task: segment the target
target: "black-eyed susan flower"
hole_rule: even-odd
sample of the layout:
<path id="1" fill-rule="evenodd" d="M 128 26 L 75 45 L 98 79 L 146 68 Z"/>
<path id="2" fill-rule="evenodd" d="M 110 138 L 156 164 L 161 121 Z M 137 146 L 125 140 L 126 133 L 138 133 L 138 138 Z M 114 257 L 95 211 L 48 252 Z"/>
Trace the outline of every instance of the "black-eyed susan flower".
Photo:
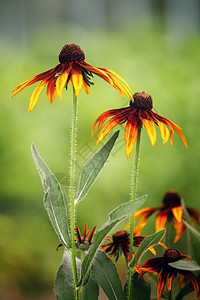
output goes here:
<path id="1" fill-rule="evenodd" d="M 164 254 L 164 256 L 160 257 L 153 258 L 148 260 L 140 267 L 139 265 L 135 268 L 136 270 L 139 274 L 138 278 L 142 277 L 146 272 L 159 274 L 159 278 L 157 288 L 157 299 L 160 300 L 161 298 L 166 281 L 167 281 L 167 286 L 169 292 L 170 290 L 171 292 L 173 279 L 179 274 L 185 277 L 190 280 L 193 286 L 195 294 L 195 298 L 196 300 L 199 294 L 199 286 L 198 281 L 194 274 L 191 272 L 192 271 L 175 268 L 169 265 L 171 263 L 176 262 L 184 259 L 189 260 L 191 259 L 187 256 L 182 254 L 177 250 L 173 249 L 168 249 Z"/>
<path id="2" fill-rule="evenodd" d="M 180 136 L 187 149 L 187 142 L 185 137 L 181 131 L 181 128 L 171 121 L 157 114 L 152 111 L 153 105 L 152 97 L 148 95 L 144 91 L 141 93 L 135 93 L 133 96 L 134 102 L 130 101 L 129 107 L 122 108 L 109 110 L 103 113 L 98 117 L 93 125 L 92 130 L 92 136 L 94 131 L 95 126 L 98 124 L 97 129 L 97 140 L 96 144 L 98 144 L 116 125 L 126 123 L 124 138 L 125 138 L 126 154 L 128 159 L 132 151 L 137 138 L 138 133 L 138 129 L 143 125 L 147 132 L 149 136 L 152 146 L 154 146 L 156 142 L 156 130 L 154 124 L 156 124 L 159 128 L 164 145 L 166 144 L 170 136 L 171 146 L 173 145 L 174 137 L 174 131 Z M 102 125 L 108 120 L 106 119 L 111 118 L 104 126 Z M 170 129 L 170 134 L 168 128 L 164 125 L 167 125 Z"/>
<path id="3" fill-rule="evenodd" d="M 172 220 L 176 233 L 175 240 L 174 238 L 174 243 L 178 241 L 183 234 L 186 228 L 185 224 L 182 221 L 182 219 L 185 219 L 183 208 L 180 195 L 174 190 L 170 190 L 164 195 L 163 199 L 163 203 L 161 206 L 153 208 L 149 207 L 138 210 L 134 215 L 135 220 L 141 218 L 137 225 L 137 229 L 140 234 L 142 229 L 146 224 L 147 219 L 151 216 L 154 212 L 159 211 L 156 217 L 155 224 L 156 231 L 159 231 L 163 229 L 168 221 Z M 195 220 L 200 226 L 200 213 L 196 210 L 187 206 L 186 209 L 191 219 L 192 224 L 195 225 Z"/>
<path id="4" fill-rule="evenodd" d="M 103 251 L 104 251 L 108 254 L 110 258 L 114 257 L 116 261 L 118 260 L 119 256 L 123 253 L 128 262 L 129 260 L 129 255 L 130 237 L 130 233 L 125 230 L 120 230 L 113 234 L 112 237 L 109 236 L 106 238 L 109 242 L 101 246 Z M 139 247 L 142 241 L 144 240 L 145 236 L 139 236 L 137 233 L 137 229 L 134 230 L 133 245 L 135 247 Z M 155 250 L 152 246 L 148 249 L 155 255 L 156 255 L 156 251 Z M 162 243 L 158 243 L 158 244 L 164 246 L 162 247 L 168 248 Z M 133 255 L 132 259 L 133 258 L 135 254 L 133 251 Z"/>
<path id="5" fill-rule="evenodd" d="M 117 89 L 122 97 L 126 94 L 131 100 L 132 98 L 128 84 L 116 73 L 110 69 L 94 67 L 85 62 L 85 54 L 78 45 L 74 44 L 66 44 L 62 49 L 59 55 L 59 61 L 60 63 L 53 68 L 45 72 L 41 73 L 22 83 L 13 89 L 14 93 L 12 97 L 20 92 L 28 86 L 40 81 L 33 92 L 29 104 L 29 112 L 33 109 L 36 104 L 40 94 L 47 84 L 47 96 L 50 103 L 52 103 L 54 100 L 57 93 L 61 100 L 63 88 L 68 86 L 68 83 L 73 87 L 75 92 L 75 96 L 79 96 L 78 95 L 83 88 L 88 95 L 90 91 L 90 87 L 93 83 L 91 82 L 91 78 L 94 74 L 100 77 L 116 89 Z"/>

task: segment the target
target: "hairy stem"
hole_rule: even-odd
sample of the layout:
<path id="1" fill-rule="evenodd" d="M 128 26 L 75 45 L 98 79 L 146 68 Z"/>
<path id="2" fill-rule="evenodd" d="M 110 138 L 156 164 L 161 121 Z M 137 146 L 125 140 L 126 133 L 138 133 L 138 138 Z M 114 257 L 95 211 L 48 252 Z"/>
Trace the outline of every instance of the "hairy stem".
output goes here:
<path id="1" fill-rule="evenodd" d="M 131 188 L 132 188 L 131 195 L 131 201 L 135 200 L 137 187 L 138 172 L 139 164 L 139 156 L 140 148 L 141 130 L 141 126 L 139 126 L 138 131 L 137 139 L 136 144 L 135 156 L 134 160 L 133 169 L 132 181 Z M 134 233 L 134 215 L 132 215 L 130 219 L 130 235 L 129 262 L 132 260 L 133 251 Z M 128 300 L 132 299 L 131 298 L 131 280 L 132 274 L 130 266 L 128 269 Z"/>
<path id="2" fill-rule="evenodd" d="M 76 146 L 77 126 L 77 98 L 73 90 L 73 108 L 72 118 L 71 139 L 71 143 L 70 164 L 70 223 L 71 243 L 71 259 L 73 276 L 75 293 L 75 299 L 78 299 L 77 284 L 77 270 L 76 266 L 75 245 L 75 200 L 75 170 L 76 150 Z"/>

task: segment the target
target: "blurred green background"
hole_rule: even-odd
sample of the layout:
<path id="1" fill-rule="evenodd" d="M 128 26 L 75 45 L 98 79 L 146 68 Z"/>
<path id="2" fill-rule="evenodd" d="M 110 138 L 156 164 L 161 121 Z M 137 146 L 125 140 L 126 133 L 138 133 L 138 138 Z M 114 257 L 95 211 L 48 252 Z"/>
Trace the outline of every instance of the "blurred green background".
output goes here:
<path id="1" fill-rule="evenodd" d="M 63 91 L 63 100 L 55 99 L 54 103 L 50 105 L 43 91 L 34 110 L 28 114 L 28 103 L 34 87 L 28 87 L 11 101 L 11 91 L 16 85 L 37 74 L 54 67 L 58 62 L 58 54 L 65 43 L 78 43 L 85 53 L 87 62 L 93 66 L 109 68 L 121 75 L 131 86 L 133 93 L 144 91 L 152 95 L 154 102 L 154 111 L 178 124 L 183 130 L 188 142 L 189 147 L 187 151 L 176 133 L 173 149 L 169 142 L 164 147 L 158 130 L 156 146 L 152 147 L 145 131 L 142 132 L 139 178 L 137 195 L 149 194 L 146 206 L 159 206 L 166 191 L 170 189 L 177 189 L 188 205 L 200 210 L 199 160 L 200 146 L 199 131 L 200 91 L 199 84 L 200 54 L 199 17 L 197 7 L 198 1 L 183 1 L 180 9 L 180 1 L 175 1 L 178 15 L 170 0 L 167 6 L 165 1 L 126 1 L 122 4 L 111 1 L 85 1 L 85 7 L 81 1 L 38 1 L 30 2 L 22 1 L 1 1 L 1 43 L 0 50 L 1 58 L 0 90 L 1 96 L 0 159 L 1 167 L 0 190 L 0 299 L 7 300 L 30 299 L 54 299 L 52 290 L 54 277 L 62 256 L 62 249 L 56 252 L 59 241 L 52 228 L 42 204 L 42 187 L 31 154 L 30 147 L 33 140 L 41 155 L 58 178 L 65 190 L 68 182 L 70 128 L 72 104 L 72 90 L 70 86 L 67 92 Z M 78 207 L 77 222 L 82 231 L 84 223 L 88 221 L 88 227 L 101 226 L 107 219 L 108 213 L 121 203 L 129 200 L 133 152 L 129 160 L 126 159 L 123 135 L 124 127 L 119 125 L 121 132 L 120 137 L 107 164 L 86 198 Z M 91 89 L 89 96 L 82 91 L 79 96 L 77 171 L 77 177 L 82 165 L 100 146 L 95 147 L 95 138 L 91 137 L 90 130 L 94 121 L 101 112 L 113 108 L 119 108 L 128 104 L 129 100 L 120 98 L 119 93 L 101 79 L 94 76 L 94 85 Z M 154 229 L 152 219 L 143 234 L 153 233 Z M 183 238 L 178 247 L 185 242 Z M 118 228 L 123 229 L 124 223 Z"/>

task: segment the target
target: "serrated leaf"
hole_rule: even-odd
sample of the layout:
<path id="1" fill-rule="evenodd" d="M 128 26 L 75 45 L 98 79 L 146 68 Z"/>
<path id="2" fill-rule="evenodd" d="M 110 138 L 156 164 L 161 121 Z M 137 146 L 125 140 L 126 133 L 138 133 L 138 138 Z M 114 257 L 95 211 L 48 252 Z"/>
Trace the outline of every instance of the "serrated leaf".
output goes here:
<path id="1" fill-rule="evenodd" d="M 133 268 L 135 267 L 141 258 L 148 249 L 148 248 L 157 244 L 161 241 L 165 234 L 165 229 L 162 230 L 146 237 L 142 242 L 135 253 L 135 255 L 133 259 L 130 264 L 130 267 Z"/>
<path id="2" fill-rule="evenodd" d="M 190 281 L 186 283 L 186 284 L 181 290 L 176 297 L 176 300 L 182 300 L 184 296 L 194 291 L 194 288 L 191 282 Z M 195 277 L 197 277 L 197 281 L 200 282 L 200 274 L 197 276 Z"/>
<path id="3" fill-rule="evenodd" d="M 97 230 L 94 236 L 92 245 L 91 246 L 87 254 L 84 259 L 83 264 L 82 262 L 81 277 L 81 281 L 85 281 L 84 280 L 90 267 L 92 261 L 95 255 L 97 250 L 102 242 L 109 232 L 116 224 L 132 214 L 136 211 L 143 205 L 147 198 L 147 195 L 145 195 L 141 197 L 132 201 L 125 203 L 122 204 L 114 210 L 109 214 L 109 221 L 103 225 L 101 229 Z"/>
<path id="4" fill-rule="evenodd" d="M 175 268 L 180 270 L 193 271 L 200 271 L 200 267 L 197 262 L 196 262 L 192 260 L 188 261 L 188 260 L 181 259 L 181 260 L 171 263 L 169 263 L 169 265 Z"/>
<path id="5" fill-rule="evenodd" d="M 75 199 L 76 204 L 79 201 L 83 200 L 87 194 L 89 190 L 95 181 L 103 167 L 106 162 L 113 147 L 119 135 L 119 131 L 117 131 L 104 146 L 89 159 L 84 165 L 80 176 L 80 180 L 78 190 Z"/>
<path id="6" fill-rule="evenodd" d="M 64 250 L 64 252 L 62 262 L 58 270 L 56 275 L 54 288 L 54 292 L 56 296 L 57 300 L 71 300 L 75 299 L 75 294 L 73 280 L 73 276 L 71 263 L 71 259 L 70 254 L 66 251 L 68 250 Z"/>
<path id="7" fill-rule="evenodd" d="M 115 265 L 108 257 L 105 253 L 99 250 L 95 256 L 93 263 L 91 267 L 91 274 L 97 284 L 99 284 L 108 298 L 110 300 L 116 300 L 123 299 L 123 292 L 120 279 Z"/>
<path id="8" fill-rule="evenodd" d="M 134 273 L 132 276 L 131 287 L 131 292 L 130 299 L 133 300 L 140 300 L 138 299 L 145 300 L 150 300 L 151 288 L 150 283 L 144 280 L 144 278 L 142 278 L 138 279 L 138 273 Z M 124 298 L 127 299 L 128 291 L 128 282 L 126 282 L 124 289 Z"/>
<path id="9" fill-rule="evenodd" d="M 199 241 L 200 239 L 200 232 L 197 231 L 197 230 L 184 220 L 181 221 L 186 225 L 186 226 L 191 233 L 196 237 L 198 238 Z"/>
<path id="10" fill-rule="evenodd" d="M 53 227 L 59 238 L 62 243 L 68 248 L 70 248 L 70 238 L 68 226 L 68 222 L 66 206 L 63 193 L 60 185 L 54 174 L 50 170 L 40 156 L 35 147 L 33 142 L 31 148 L 34 161 L 42 182 L 44 193 L 43 203 Z"/>

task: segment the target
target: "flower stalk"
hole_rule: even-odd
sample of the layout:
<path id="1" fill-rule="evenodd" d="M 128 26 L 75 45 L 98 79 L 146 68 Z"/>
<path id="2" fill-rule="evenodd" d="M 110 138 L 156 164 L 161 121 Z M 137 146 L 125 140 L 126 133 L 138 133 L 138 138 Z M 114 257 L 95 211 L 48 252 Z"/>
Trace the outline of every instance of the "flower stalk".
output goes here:
<path id="1" fill-rule="evenodd" d="M 141 124 L 138 128 L 138 133 L 136 143 L 135 157 L 134 160 L 133 169 L 132 184 L 131 199 L 129 200 L 133 201 L 135 200 L 137 187 L 138 174 L 139 162 L 139 154 L 140 150 L 141 132 L 142 126 Z M 134 214 L 130 219 L 130 235 L 129 262 L 132 260 L 133 251 L 134 233 Z M 131 280 L 132 274 L 130 266 L 128 269 L 128 299 L 130 299 L 131 295 Z"/>
<path id="2" fill-rule="evenodd" d="M 71 140 L 71 144 L 70 163 L 71 161 L 70 168 L 70 222 L 71 242 L 71 256 L 72 270 L 74 282 L 75 295 L 76 299 L 78 299 L 77 288 L 77 270 L 76 266 L 75 245 L 75 170 L 76 150 L 76 146 L 77 126 L 77 96 L 75 96 L 75 92 L 73 89 L 73 108 L 72 119 Z"/>

